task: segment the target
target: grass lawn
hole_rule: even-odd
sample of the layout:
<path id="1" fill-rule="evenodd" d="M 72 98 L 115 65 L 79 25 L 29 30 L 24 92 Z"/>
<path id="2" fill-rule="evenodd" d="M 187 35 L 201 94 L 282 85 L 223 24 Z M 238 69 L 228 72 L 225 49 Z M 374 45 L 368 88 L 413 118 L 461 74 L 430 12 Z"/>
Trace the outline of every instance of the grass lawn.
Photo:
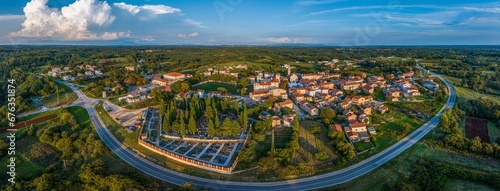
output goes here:
<path id="1" fill-rule="evenodd" d="M 338 158 L 338 156 L 335 152 L 333 147 L 329 142 L 330 140 L 328 136 L 328 131 L 321 122 L 314 121 L 301 121 L 300 124 L 301 126 L 299 136 L 299 140 L 301 148 L 300 148 L 298 153 L 296 153 L 292 159 L 292 163 L 297 164 L 304 162 L 309 165 L 315 165 L 326 162 L 331 161 Z M 330 156 L 328 160 L 323 161 L 319 161 L 314 158 L 314 154 L 322 151 L 326 152 Z M 308 129 L 313 126 L 319 126 L 321 129 L 320 133 L 312 134 Z"/>
<path id="2" fill-rule="evenodd" d="M 257 154 L 267 155 L 267 154 L 271 149 L 272 141 L 272 137 L 271 135 L 267 135 L 263 141 L 257 145 L 255 150 Z M 284 133 L 284 135 L 276 135 L 276 133 L 274 139 L 275 143 L 275 147 L 276 149 L 281 148 L 285 148 L 286 146 L 286 144 L 290 139 L 289 133 Z"/>
<path id="3" fill-rule="evenodd" d="M 391 107 L 387 113 L 381 114 L 375 111 L 372 115 L 372 121 L 375 125 L 375 127 L 377 134 L 373 136 L 377 139 L 374 143 L 375 147 L 372 151 L 365 152 L 367 153 L 374 154 L 383 150 L 387 148 L 401 139 L 408 134 L 412 132 L 417 128 L 424 123 L 406 114 L 401 113 L 393 110 L 395 109 Z M 399 132 L 403 129 L 403 125 L 408 125 L 411 127 L 409 132 L 406 134 L 402 134 Z"/>
<path id="4" fill-rule="evenodd" d="M 84 89 L 81 89 L 81 90 L 87 97 L 92 98 L 100 98 L 102 97 L 98 97 L 93 94 L 94 93 L 89 92 Z M 101 96 L 100 94 L 99 96 Z"/>
<path id="5" fill-rule="evenodd" d="M 443 77 L 453 84 L 453 85 L 457 85 L 461 83 L 462 79 L 456 77 L 443 75 Z"/>
<path id="6" fill-rule="evenodd" d="M 75 119 L 78 125 L 82 126 L 88 127 L 87 126 L 93 127 L 93 126 L 89 117 L 86 109 L 82 107 L 78 107 L 72 106 L 74 107 L 69 107 L 68 110 L 71 114 L 75 116 Z"/>
<path id="7" fill-rule="evenodd" d="M 19 122 L 26 121 L 33 119 L 39 118 L 45 116 L 47 116 L 53 114 L 57 114 L 59 113 L 59 109 L 55 109 L 55 110 L 48 111 L 35 114 L 27 116 L 22 118 L 19 118 L 15 121 Z"/>
<path id="8" fill-rule="evenodd" d="M 193 90 L 197 90 L 199 89 L 207 91 L 205 92 L 212 91 L 218 91 L 217 89 L 220 87 L 226 88 L 229 94 L 230 93 L 236 95 L 238 94 L 236 87 L 233 85 L 226 84 L 220 83 L 206 83 L 204 84 L 190 88 Z"/>
<path id="9" fill-rule="evenodd" d="M 461 87 L 455 86 L 456 92 L 457 92 L 457 96 L 459 101 L 469 99 L 479 99 L 486 98 L 498 104 L 500 104 L 500 96 L 492 95 L 488 94 L 484 94 L 480 93 L 468 88 Z M 460 99 L 461 98 L 463 99 Z"/>
<path id="10" fill-rule="evenodd" d="M 455 87 L 457 94 L 458 101 L 464 101 L 470 99 L 475 99 L 486 98 L 498 104 L 500 104 L 500 96 L 493 95 L 480 93 L 468 88 L 458 86 L 458 85 L 461 81 L 461 79 L 454 77 L 448 76 L 444 76 L 444 78 L 451 82 Z"/>
<path id="11" fill-rule="evenodd" d="M 55 107 L 66 104 L 69 104 L 76 100 L 77 98 L 76 94 L 67 86 L 63 84 L 59 83 L 56 84 L 60 87 L 58 88 L 63 88 L 65 89 L 65 93 L 63 93 L 59 94 L 59 103 L 58 100 L 58 95 L 54 93 L 55 94 L 52 94 L 48 97 L 41 100 L 45 107 Z"/>
<path id="12" fill-rule="evenodd" d="M 372 144 L 369 142 L 360 141 L 358 142 L 354 142 L 353 144 L 356 149 L 356 151 L 360 152 L 373 148 Z"/>

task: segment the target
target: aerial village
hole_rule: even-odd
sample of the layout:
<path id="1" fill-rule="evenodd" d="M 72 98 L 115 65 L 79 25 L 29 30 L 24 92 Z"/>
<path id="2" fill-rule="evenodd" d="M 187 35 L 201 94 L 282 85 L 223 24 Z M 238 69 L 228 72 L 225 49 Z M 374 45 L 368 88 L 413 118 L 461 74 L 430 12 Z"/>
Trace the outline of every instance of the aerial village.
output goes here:
<path id="1" fill-rule="evenodd" d="M 180 92 L 175 96 L 179 100 L 213 98 L 230 98 L 236 100 L 240 108 L 243 103 L 250 108 L 257 105 L 272 101 L 272 105 L 265 111 L 260 112 L 256 120 L 272 119 L 272 132 L 279 132 L 286 128 L 292 127 L 295 116 L 300 120 L 311 119 L 319 119 L 320 111 L 329 108 L 341 114 L 343 120 L 329 125 L 332 131 L 344 132 L 351 143 L 358 142 L 370 142 L 370 136 L 377 133 L 375 127 L 369 124 L 371 113 L 375 110 L 383 114 L 390 109 L 383 104 L 387 101 L 398 102 L 401 98 L 408 99 L 421 94 L 412 78 L 415 72 L 411 71 L 405 73 L 368 76 L 363 72 L 350 76 L 342 76 L 338 70 L 339 66 L 352 67 L 352 63 L 347 61 L 340 63 L 334 59 L 330 61 L 314 62 L 309 64 L 320 64 L 337 67 L 336 72 L 325 71 L 314 73 L 292 73 L 293 66 L 286 64 L 281 67 L 287 70 L 286 74 L 256 71 L 251 75 L 243 77 L 238 71 L 249 69 L 247 65 L 225 66 L 219 70 L 214 67 L 208 67 L 198 75 L 204 76 L 206 80 L 190 86 L 189 90 Z M 188 136 L 177 134 L 162 134 L 162 122 L 157 109 L 148 109 L 143 111 L 142 117 L 131 124 L 144 127 L 138 142 L 154 151 L 184 163 L 223 173 L 230 173 L 237 162 L 237 154 L 243 146 L 248 128 L 242 128 L 238 136 L 228 137 L 224 140 L 206 141 L 207 138 L 220 138 L 208 136 L 207 131 L 207 122 L 201 118 L 196 122 L 197 136 Z M 153 98 L 150 93 L 152 89 L 157 88 L 163 92 L 172 92 L 171 86 L 177 82 L 183 82 L 194 75 L 175 72 L 160 74 L 145 75 L 149 82 L 133 91 L 129 91 L 126 95 L 118 97 L 118 101 L 124 101 L 129 104 Z M 238 95 L 225 91 L 209 91 L 201 89 L 195 87 L 207 83 L 215 83 L 236 84 L 237 79 L 247 78 L 249 91 L 248 95 Z M 84 76 L 91 78 L 102 75 L 102 69 L 96 66 L 78 66 L 79 72 L 76 77 Z M 47 75 L 58 77 L 64 81 L 72 81 L 75 77 L 67 74 L 70 68 L 53 68 Z M 101 96 L 105 98 L 117 89 L 125 88 L 119 83 L 112 87 L 104 87 Z M 382 89 L 386 101 L 374 100 L 373 94 L 376 88 Z M 438 84 L 433 82 L 431 78 L 425 78 L 424 87 L 429 88 L 437 88 Z M 213 75 L 230 77 L 230 81 L 210 80 Z M 138 67 L 132 66 L 126 66 L 125 71 L 133 72 Z M 116 117 L 117 122 L 123 122 L 120 117 Z M 220 116 L 220 122 L 225 119 Z M 197 141 L 201 138 L 206 140 Z"/>

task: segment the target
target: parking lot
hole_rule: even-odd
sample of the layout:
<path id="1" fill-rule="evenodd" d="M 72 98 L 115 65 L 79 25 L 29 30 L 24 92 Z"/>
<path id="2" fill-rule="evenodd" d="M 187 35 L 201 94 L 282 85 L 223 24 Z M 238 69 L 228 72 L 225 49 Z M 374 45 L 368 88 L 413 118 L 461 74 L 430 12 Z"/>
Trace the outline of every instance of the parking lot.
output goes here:
<path id="1" fill-rule="evenodd" d="M 124 127 L 136 126 L 140 125 L 140 120 L 143 114 L 142 110 L 131 110 L 125 109 L 110 103 L 109 101 L 105 101 L 103 104 L 104 109 L 105 109 L 112 118 L 118 123 Z"/>

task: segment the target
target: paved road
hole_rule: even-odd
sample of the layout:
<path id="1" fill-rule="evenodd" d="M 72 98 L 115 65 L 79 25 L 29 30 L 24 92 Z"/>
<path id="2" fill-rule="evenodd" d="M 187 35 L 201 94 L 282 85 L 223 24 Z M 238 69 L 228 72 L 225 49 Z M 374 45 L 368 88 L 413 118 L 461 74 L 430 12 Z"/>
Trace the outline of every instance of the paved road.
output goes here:
<path id="1" fill-rule="evenodd" d="M 361 162 L 341 170 L 336 171 L 316 176 L 286 181 L 270 182 L 240 182 L 222 181 L 197 177 L 192 176 L 169 170 L 151 162 L 134 153 L 121 144 L 103 124 L 103 123 L 93 107 L 98 100 L 88 98 L 73 86 L 69 86 L 78 94 L 80 103 L 88 112 L 91 120 L 98 134 L 107 146 L 122 159 L 131 165 L 145 173 L 164 181 L 179 185 L 188 182 L 193 183 L 199 187 L 209 188 L 213 190 L 229 190 L 233 191 L 254 190 L 310 190 L 343 183 L 354 179 L 368 172 L 377 168 L 398 155 L 405 150 L 413 145 L 437 125 L 444 109 L 453 107 L 456 98 L 456 94 L 455 90 L 451 84 L 439 75 L 433 74 L 439 77 L 448 87 L 450 95 L 445 105 L 436 116 L 432 118 L 415 131 L 392 146 L 381 152 Z"/>
<path id="2" fill-rule="evenodd" d="M 301 121 L 301 119 L 305 119 L 306 117 L 305 111 L 302 110 L 297 104 L 293 103 L 293 107 L 294 111 L 298 114 L 298 117 Z"/>
<path id="3" fill-rule="evenodd" d="M 83 104 L 84 97 L 85 97 L 83 93 L 79 90 L 72 84 L 62 81 L 57 81 L 64 84 L 71 88 L 77 95 L 77 100 L 76 100 L 69 105 L 70 106 L 82 106 Z M 28 112 L 18 115 L 19 118 L 35 114 L 49 111 L 56 110 L 62 107 L 59 107 L 61 106 L 47 108 L 42 105 L 41 104 L 41 109 L 39 110 Z"/>

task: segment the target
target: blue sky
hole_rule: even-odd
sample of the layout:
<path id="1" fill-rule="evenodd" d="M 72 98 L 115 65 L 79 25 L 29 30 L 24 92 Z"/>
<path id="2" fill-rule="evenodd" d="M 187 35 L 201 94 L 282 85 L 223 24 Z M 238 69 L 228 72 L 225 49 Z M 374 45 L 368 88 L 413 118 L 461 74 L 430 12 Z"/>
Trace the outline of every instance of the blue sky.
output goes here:
<path id="1" fill-rule="evenodd" d="M 131 42 L 139 44 L 153 44 L 250 45 L 260 45 L 289 43 L 339 45 L 350 46 L 377 45 L 427 45 L 500 44 L 500 1 L 457 1 L 365 0 L 352 1 L 342 0 L 278 0 L 274 1 L 264 0 L 212 0 L 206 1 L 170 0 L 26 0 L 0 1 L 0 44 L 80 44 L 85 43 L 114 44 L 122 42 Z"/>

